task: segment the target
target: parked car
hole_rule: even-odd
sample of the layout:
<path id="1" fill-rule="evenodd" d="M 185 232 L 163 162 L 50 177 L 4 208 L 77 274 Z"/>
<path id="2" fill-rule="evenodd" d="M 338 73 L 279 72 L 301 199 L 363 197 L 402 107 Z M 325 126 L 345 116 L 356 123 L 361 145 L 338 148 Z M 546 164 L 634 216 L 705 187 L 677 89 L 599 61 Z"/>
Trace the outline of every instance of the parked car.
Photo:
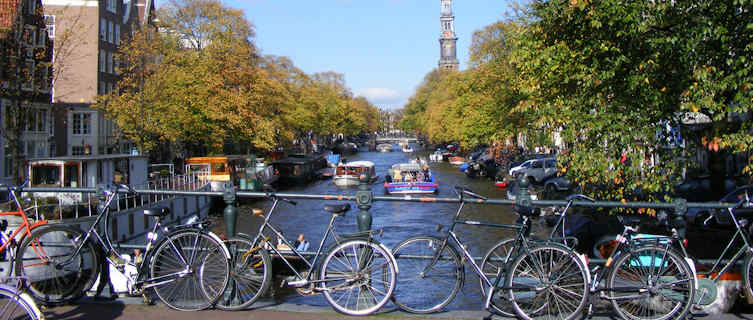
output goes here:
<path id="1" fill-rule="evenodd" d="M 550 177 L 554 176 L 557 171 L 556 158 L 542 158 L 540 159 L 532 159 L 524 162 L 518 166 L 511 168 L 508 173 L 512 176 L 517 178 L 522 176 L 527 177 L 530 182 L 540 184 Z"/>
<path id="2" fill-rule="evenodd" d="M 727 209 L 719 209 L 697 208 L 689 207 L 687 213 L 686 218 L 688 222 L 697 225 L 702 225 L 709 216 L 713 214 L 714 218 L 710 220 L 710 223 L 722 226 L 730 226 L 734 224 L 729 214 Z M 745 197 L 753 197 L 753 185 L 748 185 L 738 188 L 724 196 L 719 202 L 733 204 L 738 202 Z M 745 218 L 749 218 L 753 216 L 753 208 L 749 207 L 745 207 L 734 210 L 733 212 L 738 219 Z"/>
<path id="3" fill-rule="evenodd" d="M 570 180 L 563 174 L 557 174 L 544 181 L 544 194 L 543 198 L 549 200 L 553 200 L 561 198 L 565 198 L 559 196 L 566 196 L 575 193 L 579 193 L 576 186 L 571 184 Z"/>

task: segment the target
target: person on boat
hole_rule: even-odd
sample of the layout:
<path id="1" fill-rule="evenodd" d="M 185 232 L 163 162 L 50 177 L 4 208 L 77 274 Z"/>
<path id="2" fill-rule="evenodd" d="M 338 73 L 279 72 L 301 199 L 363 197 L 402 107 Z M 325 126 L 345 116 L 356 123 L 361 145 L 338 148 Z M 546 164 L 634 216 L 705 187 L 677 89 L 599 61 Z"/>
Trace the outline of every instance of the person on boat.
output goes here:
<path id="1" fill-rule="evenodd" d="M 425 175 L 421 170 L 419 173 L 418 171 L 417 177 L 417 181 L 425 181 Z"/>
<path id="2" fill-rule="evenodd" d="M 309 242 L 305 239 L 304 234 L 299 234 L 298 238 L 297 239 L 293 244 L 297 251 L 307 251 L 309 248 Z"/>
<path id="3" fill-rule="evenodd" d="M 429 166 L 425 164 L 422 169 L 424 177 L 423 181 L 426 182 L 430 181 L 431 179 L 429 171 Z"/>
<path id="4" fill-rule="evenodd" d="M 402 180 L 403 178 L 400 171 L 398 170 L 396 170 L 394 174 L 393 181 L 397 182 L 401 182 L 404 180 Z"/>

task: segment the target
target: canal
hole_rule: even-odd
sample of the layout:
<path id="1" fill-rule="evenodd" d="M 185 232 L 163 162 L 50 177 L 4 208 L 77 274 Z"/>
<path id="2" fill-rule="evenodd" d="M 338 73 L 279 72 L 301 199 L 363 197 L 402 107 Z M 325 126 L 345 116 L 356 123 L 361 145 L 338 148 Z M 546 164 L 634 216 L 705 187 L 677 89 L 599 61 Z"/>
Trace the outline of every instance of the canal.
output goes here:
<path id="1" fill-rule="evenodd" d="M 451 203 L 417 203 L 380 201 L 374 203 L 370 211 L 373 218 L 373 229 L 383 228 L 382 240 L 390 249 L 403 240 L 413 236 L 422 235 L 442 236 L 447 228 L 437 233 L 437 225 L 449 226 L 459 204 Z M 285 233 L 285 237 L 292 241 L 300 234 L 304 234 L 311 245 L 310 251 L 315 251 L 329 221 L 330 215 L 322 210 L 324 204 L 334 201 L 310 200 L 297 200 L 296 206 L 281 201 L 271 221 Z M 464 185 L 476 192 L 491 198 L 506 198 L 506 191 L 495 187 L 489 179 L 483 178 L 471 179 L 447 162 L 430 163 L 432 171 L 438 176 L 439 186 L 438 197 L 456 197 L 453 185 Z M 375 170 L 380 179 L 372 185 L 373 195 L 384 195 L 384 176 L 388 168 L 395 163 L 408 162 L 418 156 L 427 159 L 429 151 L 416 148 L 416 153 L 390 152 L 386 153 L 368 152 L 364 146 L 359 153 L 345 156 L 348 161 L 367 160 L 375 163 Z M 501 239 L 512 236 L 512 231 L 478 226 L 460 226 L 457 230 L 458 235 L 475 257 L 482 257 L 488 249 Z M 509 206 L 467 204 L 463 210 L 462 217 L 495 223 L 512 223 L 517 219 Z M 482 306 L 478 277 L 473 272 L 471 266 L 466 266 L 466 282 L 464 287 L 447 309 L 452 310 L 479 310 Z M 337 194 L 353 195 L 356 191 L 356 187 L 346 188 L 336 187 L 331 179 L 315 181 L 306 185 L 282 187 L 279 191 L 289 193 Z M 271 205 L 271 201 L 261 200 L 240 207 L 237 231 L 255 236 L 261 219 L 250 215 L 251 208 L 259 208 L 267 211 Z M 299 296 L 291 290 L 274 289 L 285 293 L 283 297 L 275 296 L 286 302 L 307 305 L 328 306 L 327 302 L 321 295 L 309 296 Z M 340 233 L 357 232 L 356 215 L 358 211 L 352 202 L 353 207 L 345 216 L 336 220 L 336 230 Z M 390 303 L 388 308 L 394 306 Z"/>

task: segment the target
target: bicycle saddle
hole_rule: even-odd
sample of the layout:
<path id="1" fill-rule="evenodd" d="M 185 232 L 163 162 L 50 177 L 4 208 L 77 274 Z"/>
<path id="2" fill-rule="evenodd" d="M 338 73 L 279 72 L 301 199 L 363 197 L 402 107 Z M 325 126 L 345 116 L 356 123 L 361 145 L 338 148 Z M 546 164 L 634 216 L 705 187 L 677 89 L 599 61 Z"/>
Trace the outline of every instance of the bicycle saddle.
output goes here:
<path id="1" fill-rule="evenodd" d="M 340 216 L 344 216 L 344 213 L 350 210 L 350 204 L 346 203 L 347 204 L 325 204 L 324 209 L 326 211 Z"/>
<path id="2" fill-rule="evenodd" d="M 522 216 L 535 217 L 540 216 L 541 212 L 540 208 L 528 206 L 524 206 L 514 205 L 513 210 Z"/>
<path id="3" fill-rule="evenodd" d="M 165 207 L 157 207 L 153 208 L 144 209 L 142 213 L 146 216 L 150 216 L 161 217 L 166 216 L 170 212 L 169 208 Z"/>

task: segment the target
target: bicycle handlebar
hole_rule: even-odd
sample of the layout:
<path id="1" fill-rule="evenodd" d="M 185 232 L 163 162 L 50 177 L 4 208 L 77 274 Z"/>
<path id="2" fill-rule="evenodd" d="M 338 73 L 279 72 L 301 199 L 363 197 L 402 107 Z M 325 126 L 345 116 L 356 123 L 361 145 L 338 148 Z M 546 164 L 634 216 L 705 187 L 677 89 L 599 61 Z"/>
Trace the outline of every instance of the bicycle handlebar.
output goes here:
<path id="1" fill-rule="evenodd" d="M 581 199 L 584 200 L 591 202 L 596 202 L 596 200 L 592 198 L 582 194 L 571 194 L 573 195 L 569 195 L 566 199 L 566 201 L 571 202 L 575 200 Z"/>
<path id="2" fill-rule="evenodd" d="M 295 206 L 296 204 L 297 206 L 297 202 L 289 199 L 279 197 L 273 192 L 266 192 L 266 197 L 275 200 L 280 200 L 288 203 Z"/>
<path id="3" fill-rule="evenodd" d="M 744 207 L 753 205 L 753 203 L 750 198 L 748 194 L 746 193 L 744 198 L 737 202 L 733 207 L 727 208 L 727 214 L 731 214 L 733 210 L 739 209 Z M 722 211 L 711 211 L 711 213 L 708 218 L 705 219 L 703 223 L 704 226 L 707 226 L 711 219 L 723 213 L 720 212 Z"/>

